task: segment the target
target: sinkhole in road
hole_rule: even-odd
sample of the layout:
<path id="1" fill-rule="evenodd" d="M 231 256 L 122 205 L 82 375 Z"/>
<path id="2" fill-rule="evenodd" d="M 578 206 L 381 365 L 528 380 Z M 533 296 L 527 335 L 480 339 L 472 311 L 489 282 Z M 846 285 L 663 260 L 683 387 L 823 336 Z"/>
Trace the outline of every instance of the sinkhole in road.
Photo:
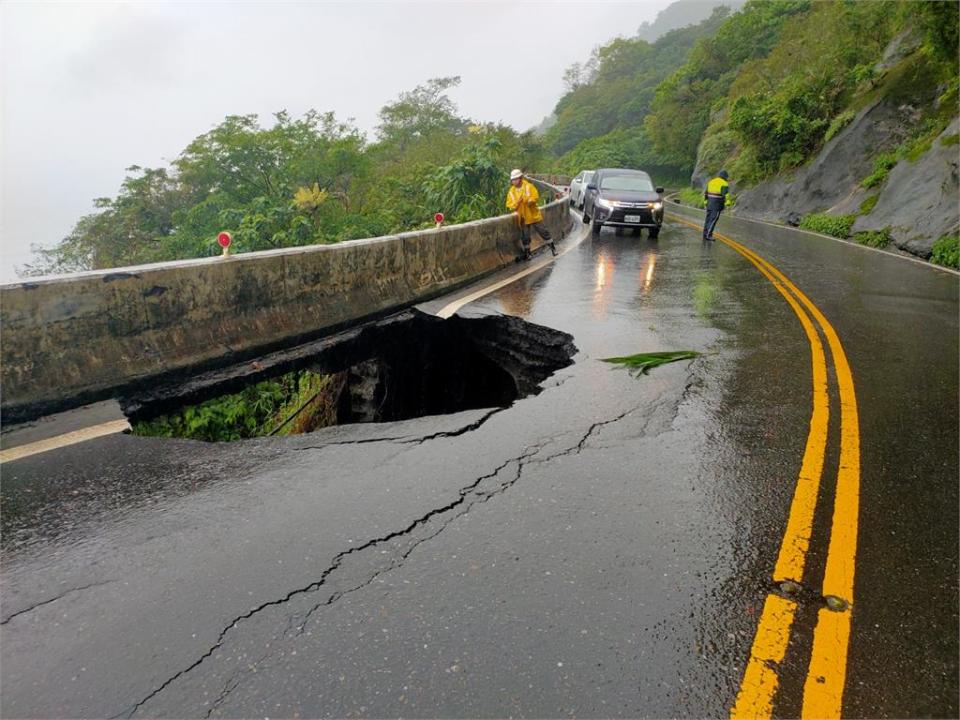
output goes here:
<path id="1" fill-rule="evenodd" d="M 282 350 L 220 369 L 150 387 L 120 399 L 135 434 L 223 441 L 262 436 L 298 434 L 338 424 L 394 421 L 482 408 L 507 407 L 518 399 L 539 393 L 541 383 L 556 371 L 571 364 L 576 348 L 571 335 L 510 316 L 454 317 L 445 320 L 413 310 L 290 349 Z"/>

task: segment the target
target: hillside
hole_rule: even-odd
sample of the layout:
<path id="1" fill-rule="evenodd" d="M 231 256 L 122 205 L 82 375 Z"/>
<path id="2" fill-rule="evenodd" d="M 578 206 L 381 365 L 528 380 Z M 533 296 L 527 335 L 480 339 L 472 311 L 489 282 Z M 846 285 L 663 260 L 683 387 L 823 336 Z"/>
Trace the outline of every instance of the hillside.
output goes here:
<path id="1" fill-rule="evenodd" d="M 652 43 L 671 30 L 678 29 L 697 24 L 709 18 L 715 8 L 721 6 L 725 6 L 733 10 L 739 9 L 746 0 L 678 0 L 658 13 L 654 21 L 641 23 L 635 38 Z"/>
<path id="2" fill-rule="evenodd" d="M 685 169 L 669 157 L 653 152 L 643 124 L 650 111 L 658 85 L 681 65 L 697 42 L 714 34 L 729 13 L 728 7 L 715 7 L 708 18 L 695 25 L 667 32 L 652 43 L 640 38 L 618 38 L 594 51 L 593 55 L 583 64 L 577 63 L 567 69 L 565 77 L 569 90 L 558 102 L 554 111 L 555 121 L 544 134 L 544 144 L 559 157 L 559 168 L 572 173 L 586 167 L 609 165 L 640 165 L 657 169 L 661 175 L 680 177 Z"/>
<path id="3" fill-rule="evenodd" d="M 568 173 L 599 165 L 626 164 L 648 168 L 661 179 L 688 178 L 695 189 L 723 166 L 730 172 L 739 214 L 795 224 L 880 246 L 892 243 L 903 250 L 950 265 L 957 263 L 957 4 L 890 1 L 864 2 L 789 0 L 751 0 L 735 13 L 717 10 L 705 21 L 667 34 L 652 44 L 639 38 L 614 41 L 597 52 L 596 72 L 557 103 L 557 122 L 544 137 Z M 654 64 L 661 70 L 673 63 L 671 72 L 657 75 Z"/>

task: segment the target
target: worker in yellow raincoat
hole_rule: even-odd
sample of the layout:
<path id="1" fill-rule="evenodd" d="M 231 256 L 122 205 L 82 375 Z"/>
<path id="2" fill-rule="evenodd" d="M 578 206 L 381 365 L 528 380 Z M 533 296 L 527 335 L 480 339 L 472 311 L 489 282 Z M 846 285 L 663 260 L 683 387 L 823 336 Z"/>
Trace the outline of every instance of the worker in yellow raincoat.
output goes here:
<path id="1" fill-rule="evenodd" d="M 714 230 L 722 211 L 726 207 L 729 191 L 728 174 L 725 170 L 721 170 L 716 177 L 712 178 L 707 184 L 704 193 L 704 197 L 706 204 L 706 212 L 703 230 L 703 241 L 714 241 Z"/>
<path id="2" fill-rule="evenodd" d="M 506 202 L 507 209 L 516 212 L 520 229 L 522 250 L 517 260 L 528 260 L 531 256 L 530 251 L 531 235 L 530 231 L 531 225 L 545 241 L 549 244 L 555 256 L 556 252 L 551 234 L 543 222 L 543 215 L 538 205 L 539 195 L 538 191 L 533 184 L 523 177 L 522 171 L 518 169 L 513 169 L 510 176 L 511 186 L 507 193 Z"/>

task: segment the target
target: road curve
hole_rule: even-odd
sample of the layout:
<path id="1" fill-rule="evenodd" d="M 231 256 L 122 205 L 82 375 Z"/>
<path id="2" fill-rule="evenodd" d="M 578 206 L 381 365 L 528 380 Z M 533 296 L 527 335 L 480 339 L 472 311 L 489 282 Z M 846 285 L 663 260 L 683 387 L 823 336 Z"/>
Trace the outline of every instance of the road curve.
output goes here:
<path id="1" fill-rule="evenodd" d="M 496 716 L 721 717 L 752 697 L 776 717 L 812 714 L 819 685 L 849 717 L 957 716 L 958 291 L 956 275 L 808 234 L 723 217 L 719 229 L 729 243 L 705 243 L 675 216 L 656 241 L 610 232 L 589 238 L 580 226 L 558 246 L 565 254 L 509 283 L 503 276 L 424 306 L 435 313 L 456 304 L 462 316 L 509 313 L 574 335 L 576 362 L 544 382 L 542 392 L 510 406 L 380 425 L 342 426 L 303 436 L 214 444 L 111 435 L 4 463 L 0 652 L 2 717 Z M 636 377 L 600 359 L 653 350 L 696 350 L 701 356 Z M 817 626 L 839 617 L 850 623 L 844 671 L 816 649 Z M 843 478 L 850 455 L 850 388 L 855 394 L 859 470 L 855 509 Z M 766 700 L 749 690 L 751 666 L 773 686 Z M 798 479 L 821 477 L 797 512 Z M 780 644 L 780 658 L 764 657 L 766 637 Z M 790 603 L 790 623 L 765 622 Z M 828 607 L 823 596 L 836 594 L 847 606 Z M 835 577 L 854 585 L 835 594 Z"/>

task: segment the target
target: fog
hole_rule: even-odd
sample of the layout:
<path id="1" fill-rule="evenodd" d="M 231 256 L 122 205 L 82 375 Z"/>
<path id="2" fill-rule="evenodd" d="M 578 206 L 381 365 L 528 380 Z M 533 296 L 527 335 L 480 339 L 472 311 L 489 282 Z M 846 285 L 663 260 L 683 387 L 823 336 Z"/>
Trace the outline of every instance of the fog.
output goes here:
<path id="1" fill-rule="evenodd" d="M 0 7 L 0 68 L 2 75 L 2 202 L 0 218 L 0 282 L 16 279 L 15 269 L 30 260 L 30 244 L 52 246 L 69 233 L 76 221 L 93 209 L 93 198 L 116 195 L 128 165 L 160 166 L 172 159 L 193 139 L 232 114 L 258 113 L 266 124 L 273 112 L 284 109 L 297 116 L 309 109 L 335 112 L 339 119 L 351 118 L 372 139 L 380 107 L 433 76 L 461 75 L 463 83 L 450 93 L 462 114 L 480 121 L 502 121 L 521 131 L 540 123 L 563 93 L 562 71 L 617 35 L 632 36 L 643 21 L 651 21 L 671 0 L 629 3 L 492 2 L 268 3 L 3 3 Z"/>

